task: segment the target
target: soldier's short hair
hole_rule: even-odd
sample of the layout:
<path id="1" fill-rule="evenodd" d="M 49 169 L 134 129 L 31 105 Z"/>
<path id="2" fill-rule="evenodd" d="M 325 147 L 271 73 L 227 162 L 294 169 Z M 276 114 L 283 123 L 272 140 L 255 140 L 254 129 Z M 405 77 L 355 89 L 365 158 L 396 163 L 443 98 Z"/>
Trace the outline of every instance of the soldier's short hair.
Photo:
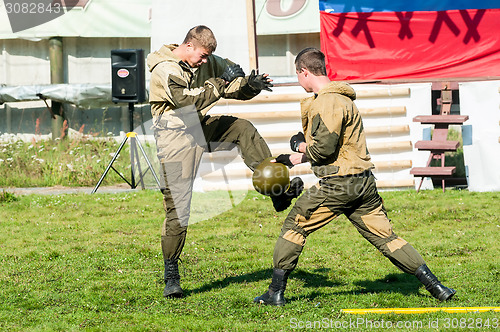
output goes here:
<path id="1" fill-rule="evenodd" d="M 312 47 L 301 50 L 296 57 L 295 62 L 296 70 L 299 71 L 303 68 L 305 68 L 313 74 L 317 76 L 326 76 L 325 55 L 319 50 Z"/>
<path id="2" fill-rule="evenodd" d="M 201 24 L 190 29 L 187 34 L 185 38 L 183 43 L 191 42 L 197 44 L 196 46 L 200 46 L 206 49 L 207 51 L 214 52 L 217 46 L 217 42 L 215 36 L 210 28 Z"/>

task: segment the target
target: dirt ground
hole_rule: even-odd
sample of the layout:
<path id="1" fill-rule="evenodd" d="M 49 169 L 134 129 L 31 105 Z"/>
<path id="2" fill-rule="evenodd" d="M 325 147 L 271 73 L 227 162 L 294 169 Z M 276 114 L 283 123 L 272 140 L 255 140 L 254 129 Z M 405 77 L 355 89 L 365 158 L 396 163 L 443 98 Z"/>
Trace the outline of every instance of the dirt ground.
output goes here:
<path id="1" fill-rule="evenodd" d="M 45 187 L 23 188 L 11 188 L 7 187 L 3 188 L 0 188 L 0 191 L 5 191 L 10 192 L 16 195 L 44 194 L 51 195 L 69 194 L 80 193 L 87 193 L 89 194 L 93 191 L 94 187 L 73 187 L 56 186 L 52 187 Z M 101 186 L 97 189 L 96 194 L 101 193 L 117 193 L 137 190 L 141 190 L 140 186 L 133 190 L 129 185 L 125 184 L 118 184 L 120 185 L 108 186 Z"/>

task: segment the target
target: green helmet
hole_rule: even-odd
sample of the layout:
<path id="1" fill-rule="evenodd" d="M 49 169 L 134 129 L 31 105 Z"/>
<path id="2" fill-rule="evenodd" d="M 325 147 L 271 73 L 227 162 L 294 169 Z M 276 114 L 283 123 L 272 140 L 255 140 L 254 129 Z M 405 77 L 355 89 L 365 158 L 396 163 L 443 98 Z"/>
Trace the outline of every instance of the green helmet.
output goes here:
<path id="1" fill-rule="evenodd" d="M 261 194 L 269 196 L 277 196 L 285 192 L 288 188 L 290 184 L 289 173 L 288 167 L 281 163 L 271 162 L 276 157 L 269 157 L 259 164 L 255 170 L 252 177 L 252 182 L 255 189 Z"/>

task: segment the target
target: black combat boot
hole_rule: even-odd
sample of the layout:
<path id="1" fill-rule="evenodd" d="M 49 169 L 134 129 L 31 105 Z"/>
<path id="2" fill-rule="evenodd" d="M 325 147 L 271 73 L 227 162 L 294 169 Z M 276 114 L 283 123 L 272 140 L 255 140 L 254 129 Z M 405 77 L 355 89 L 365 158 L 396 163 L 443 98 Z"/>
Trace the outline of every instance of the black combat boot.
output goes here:
<path id="1" fill-rule="evenodd" d="M 164 276 L 165 286 L 163 294 L 164 297 L 173 297 L 178 298 L 183 296 L 183 291 L 180 285 L 180 277 L 178 269 L 178 259 L 171 260 L 167 259 L 165 262 L 165 272 Z"/>
<path id="2" fill-rule="evenodd" d="M 426 290 L 430 292 L 432 296 L 441 301 L 446 301 L 451 299 L 456 292 L 454 289 L 443 286 L 435 275 L 431 272 L 429 268 L 425 264 L 422 265 L 416 270 L 415 275 L 419 280 L 425 286 Z"/>
<path id="3" fill-rule="evenodd" d="M 283 194 L 276 196 L 271 196 L 274 208 L 278 212 L 284 211 L 286 209 L 291 205 L 291 201 L 299 196 L 302 192 L 304 188 L 304 183 L 300 177 L 295 177 L 290 181 L 290 185 L 288 189 Z"/>
<path id="4" fill-rule="evenodd" d="M 288 277 L 291 272 L 290 270 L 285 270 L 273 268 L 273 272 L 272 281 L 267 292 L 260 296 L 255 298 L 253 301 L 255 303 L 271 305 L 279 306 L 283 306 L 285 303 L 284 293 L 285 291 Z"/>

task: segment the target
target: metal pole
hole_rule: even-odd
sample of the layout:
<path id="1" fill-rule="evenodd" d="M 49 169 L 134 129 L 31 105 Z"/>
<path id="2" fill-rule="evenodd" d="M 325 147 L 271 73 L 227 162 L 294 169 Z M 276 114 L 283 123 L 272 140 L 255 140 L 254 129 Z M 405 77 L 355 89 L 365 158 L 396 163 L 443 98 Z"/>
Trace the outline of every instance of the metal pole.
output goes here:
<path id="1" fill-rule="evenodd" d="M 135 178 L 134 159 L 134 152 L 136 152 L 137 151 L 135 141 L 135 135 L 130 141 L 130 149 L 131 171 L 131 185 L 132 189 L 136 188 Z M 134 129 L 133 112 L 134 114 L 134 103 L 130 101 L 129 106 L 129 117 L 130 133 L 132 133 Z"/>

